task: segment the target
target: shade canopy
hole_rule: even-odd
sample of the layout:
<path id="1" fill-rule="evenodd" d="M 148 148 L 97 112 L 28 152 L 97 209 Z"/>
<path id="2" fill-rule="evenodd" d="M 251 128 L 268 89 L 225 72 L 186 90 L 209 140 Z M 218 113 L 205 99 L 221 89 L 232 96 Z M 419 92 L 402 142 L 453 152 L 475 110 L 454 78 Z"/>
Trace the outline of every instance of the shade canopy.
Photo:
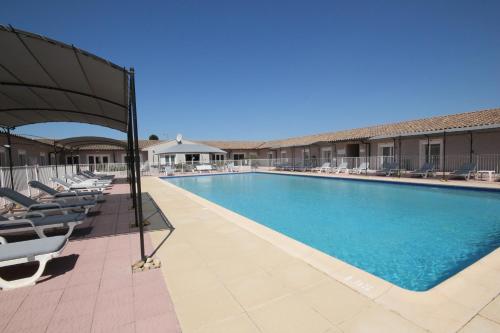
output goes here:
<path id="1" fill-rule="evenodd" d="M 128 123 L 129 85 L 129 72 L 125 69 L 80 49 L 46 37 L 0 25 L 0 126 L 7 128 L 14 128 L 22 125 L 51 122 L 74 122 L 98 125 L 126 132 Z"/>
<path id="2" fill-rule="evenodd" d="M 59 140 L 55 140 L 54 143 L 58 146 L 69 149 L 76 149 L 87 146 L 94 145 L 106 145 L 126 148 L 128 144 L 124 141 L 104 137 L 86 136 L 81 137 L 72 137 Z"/>
<path id="3" fill-rule="evenodd" d="M 206 145 L 193 143 L 194 144 L 188 143 L 177 143 L 177 144 L 155 150 L 155 155 L 166 154 L 205 154 L 209 153 L 218 154 L 226 154 L 226 152 L 218 148 Z"/>

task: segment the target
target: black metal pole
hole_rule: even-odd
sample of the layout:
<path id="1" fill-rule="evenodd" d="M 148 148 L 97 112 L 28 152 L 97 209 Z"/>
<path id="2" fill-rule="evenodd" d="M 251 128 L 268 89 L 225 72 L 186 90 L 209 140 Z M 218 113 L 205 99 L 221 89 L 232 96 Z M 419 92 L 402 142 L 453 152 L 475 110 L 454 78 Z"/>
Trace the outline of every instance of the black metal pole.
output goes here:
<path id="1" fill-rule="evenodd" d="M 58 174 L 58 169 L 57 154 L 57 150 L 55 140 L 54 143 L 54 159 L 56 170 L 56 175 L 57 179 L 59 177 Z"/>
<path id="2" fill-rule="evenodd" d="M 399 137 L 398 150 L 398 161 L 399 159 L 398 166 L 398 177 L 401 177 L 401 171 L 402 167 L 401 165 L 402 159 L 402 155 L 401 142 L 402 144 L 401 136 Z"/>
<path id="3" fill-rule="evenodd" d="M 137 203 L 139 222 L 140 245 L 141 255 L 141 259 L 144 260 L 145 258 L 144 235 L 143 214 L 142 207 L 142 197 L 140 167 L 140 159 L 139 144 L 137 120 L 136 100 L 135 89 L 135 73 L 133 68 L 131 68 L 130 73 L 131 90 L 130 92 L 132 99 L 132 110 L 133 124 L 135 159 L 136 184 L 137 186 Z"/>
<path id="4" fill-rule="evenodd" d="M 135 175 L 135 167 L 133 149 L 133 132 L 132 121 L 133 123 L 132 114 L 132 105 L 131 101 L 132 97 L 130 96 L 129 110 L 128 119 L 128 148 L 127 146 L 128 151 L 127 153 L 128 157 L 129 179 L 131 190 L 132 206 L 135 211 L 136 227 L 140 226 L 138 220 L 139 222 L 138 212 L 136 208 L 136 191 L 135 182 L 136 184 Z"/>
<path id="5" fill-rule="evenodd" d="M 472 132 L 469 132 L 470 138 L 470 158 L 469 163 L 472 163 L 473 153 L 473 136 Z"/>
<path id="6" fill-rule="evenodd" d="M 446 143 L 447 139 L 446 132 L 445 130 L 443 133 L 443 176 L 446 170 Z"/>
<path id="7" fill-rule="evenodd" d="M 8 147 L 9 163 L 9 167 L 11 183 L 11 189 L 14 190 L 13 168 L 12 150 L 11 137 L 10 128 L 7 128 L 7 139 Z"/>

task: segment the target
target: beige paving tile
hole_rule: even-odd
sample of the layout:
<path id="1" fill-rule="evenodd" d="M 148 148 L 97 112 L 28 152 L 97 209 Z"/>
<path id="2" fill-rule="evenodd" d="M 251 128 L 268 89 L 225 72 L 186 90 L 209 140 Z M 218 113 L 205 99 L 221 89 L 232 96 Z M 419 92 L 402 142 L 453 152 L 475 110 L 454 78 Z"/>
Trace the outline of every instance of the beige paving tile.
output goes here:
<path id="1" fill-rule="evenodd" d="M 400 333 L 425 332 L 425 330 L 396 314 L 377 305 L 372 305 L 361 312 L 351 319 L 339 325 L 340 329 L 345 333 Z"/>
<path id="2" fill-rule="evenodd" d="M 202 267 L 189 270 L 169 272 L 165 268 L 165 274 L 170 292 L 174 299 L 178 299 L 187 295 L 200 292 L 211 289 L 218 286 L 222 286 L 222 284 L 215 274 L 207 268 Z M 168 266 L 168 263 L 162 267 Z"/>
<path id="3" fill-rule="evenodd" d="M 290 294 L 290 290 L 286 288 L 276 279 L 267 273 L 265 272 L 258 272 L 253 274 L 240 278 L 231 282 L 226 285 L 227 289 L 231 292 L 237 301 L 247 310 L 259 305 L 263 304 L 278 298 Z"/>
<path id="4" fill-rule="evenodd" d="M 439 293 L 456 302 L 465 306 L 470 307 L 478 311 L 494 299 L 494 297 L 499 294 L 495 290 L 484 285 L 470 280 L 461 275 L 456 275 L 443 283 L 435 287 L 430 293 Z"/>
<path id="5" fill-rule="evenodd" d="M 487 305 L 480 313 L 483 316 L 498 323 L 500 323 L 500 296 L 497 296 L 494 300 Z"/>
<path id="6" fill-rule="evenodd" d="M 481 316 L 476 316 L 462 329 L 458 332 L 463 333 L 500 333 L 500 324 L 487 319 Z"/>
<path id="7" fill-rule="evenodd" d="M 260 331 L 245 313 L 244 315 L 237 316 L 226 320 L 209 325 L 200 329 L 195 332 L 197 333 L 259 333 Z"/>
<path id="8" fill-rule="evenodd" d="M 302 299 L 331 322 L 335 324 L 339 324 L 352 318 L 363 310 L 371 305 L 372 301 L 368 298 L 358 293 L 336 281 L 332 280 L 328 280 L 312 287 L 306 289 L 299 294 Z"/>
<path id="9" fill-rule="evenodd" d="M 276 278 L 284 282 L 287 287 L 293 290 L 298 290 L 318 283 L 324 281 L 328 278 L 324 273 L 320 271 L 306 263 L 300 260 L 297 260 L 287 265 L 276 268 L 270 271 L 270 274 Z"/>
<path id="10" fill-rule="evenodd" d="M 437 293 L 430 295 L 427 293 L 421 293 L 409 291 L 398 287 L 392 287 L 387 293 L 376 299 L 377 303 L 381 304 L 420 326 L 425 328 L 434 332 L 455 332 L 473 317 L 476 312 L 471 308 L 465 306 L 453 301 L 446 297 Z"/>
<path id="11" fill-rule="evenodd" d="M 223 283 L 228 283 L 237 279 L 239 279 L 255 273 L 264 272 L 264 270 L 255 264 L 245 261 L 240 258 L 226 258 L 228 259 L 223 259 L 213 262 L 208 265 L 208 268 L 218 276 Z"/>
<path id="12" fill-rule="evenodd" d="M 287 296 L 266 304 L 262 306 L 249 311 L 249 315 L 263 333 L 305 333 L 322 333 L 334 327 L 329 322 L 295 296 Z"/>
<path id="13" fill-rule="evenodd" d="M 198 293 L 187 295 L 175 301 L 175 308 L 179 321 L 184 332 L 190 332 L 208 325 L 243 314 L 243 310 L 240 305 L 236 302 L 230 293 L 223 286 L 220 286 Z"/>

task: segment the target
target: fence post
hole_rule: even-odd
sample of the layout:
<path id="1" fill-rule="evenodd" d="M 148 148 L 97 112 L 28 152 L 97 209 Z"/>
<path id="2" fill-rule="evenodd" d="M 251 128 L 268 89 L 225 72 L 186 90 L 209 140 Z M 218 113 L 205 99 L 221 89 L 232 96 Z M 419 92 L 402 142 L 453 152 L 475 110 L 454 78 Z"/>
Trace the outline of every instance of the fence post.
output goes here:
<path id="1" fill-rule="evenodd" d="M 26 182 L 28 189 L 29 196 L 31 197 L 32 193 L 31 192 L 31 187 L 29 185 L 30 178 L 28 174 L 28 166 L 26 163 L 25 168 Z"/>

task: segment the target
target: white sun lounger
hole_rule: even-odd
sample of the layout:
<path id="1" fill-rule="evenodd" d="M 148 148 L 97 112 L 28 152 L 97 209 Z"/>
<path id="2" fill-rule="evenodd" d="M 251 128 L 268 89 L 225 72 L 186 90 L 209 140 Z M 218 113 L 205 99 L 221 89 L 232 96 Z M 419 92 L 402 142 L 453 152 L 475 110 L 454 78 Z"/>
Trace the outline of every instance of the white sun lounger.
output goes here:
<path id="1" fill-rule="evenodd" d="M 101 191 L 90 191 L 84 192 L 75 190 L 62 192 L 56 190 L 38 181 L 32 181 L 27 184 L 32 187 L 41 191 L 47 194 L 52 198 L 57 200 L 58 199 L 72 199 L 70 198 L 79 199 L 92 199 L 98 202 L 104 201 L 103 195 Z"/>
<path id="2" fill-rule="evenodd" d="M 52 181 L 63 187 L 65 190 L 70 191 L 76 190 L 79 191 L 99 191 L 103 192 L 106 188 L 105 186 L 91 186 L 80 184 L 71 184 L 59 178 L 51 178 L 51 182 Z"/>
<path id="3" fill-rule="evenodd" d="M 346 162 L 342 162 L 339 166 L 335 167 L 332 167 L 330 170 L 331 173 L 335 173 L 339 174 L 340 173 L 348 170 L 347 165 L 348 167 L 348 163 Z"/>
<path id="4" fill-rule="evenodd" d="M 357 168 L 353 168 L 351 171 L 351 173 L 360 175 L 361 174 L 364 172 L 368 173 L 369 169 L 369 162 L 362 162 Z"/>
<path id="5" fill-rule="evenodd" d="M 41 212 L 32 212 L 24 215 L 20 217 L 16 216 L 8 217 L 0 215 L 0 234 L 4 235 L 16 233 L 34 232 L 41 238 L 47 237 L 45 231 L 49 229 L 62 228 L 69 228 L 64 237 L 68 238 L 71 235 L 75 227 L 83 222 L 85 218 L 85 213 L 75 213 L 60 215 L 46 215 Z"/>
<path id="6" fill-rule="evenodd" d="M 330 162 L 325 162 L 319 167 L 318 167 L 311 169 L 311 171 L 320 172 L 326 172 L 330 170 L 331 169 L 330 164 Z"/>
<path id="7" fill-rule="evenodd" d="M 58 212 L 66 214 L 69 211 L 80 210 L 84 210 L 86 215 L 91 208 L 95 207 L 97 201 L 93 200 L 61 200 L 54 202 L 41 203 L 24 195 L 9 188 L 0 188 L 0 197 L 4 197 L 11 201 L 16 203 L 20 205 L 25 208 L 29 212 L 35 211 L 50 212 Z"/>
<path id="8" fill-rule="evenodd" d="M 4 289 L 12 289 L 27 286 L 34 285 L 37 279 L 42 275 L 48 261 L 53 258 L 58 257 L 63 250 L 67 242 L 67 238 L 63 236 L 50 237 L 31 240 L 12 243 L 7 243 L 3 237 L 0 237 L 0 267 L 6 267 L 31 262 L 39 262 L 38 270 L 32 276 L 15 280 L 8 281 L 0 278 L 0 288 Z"/>

